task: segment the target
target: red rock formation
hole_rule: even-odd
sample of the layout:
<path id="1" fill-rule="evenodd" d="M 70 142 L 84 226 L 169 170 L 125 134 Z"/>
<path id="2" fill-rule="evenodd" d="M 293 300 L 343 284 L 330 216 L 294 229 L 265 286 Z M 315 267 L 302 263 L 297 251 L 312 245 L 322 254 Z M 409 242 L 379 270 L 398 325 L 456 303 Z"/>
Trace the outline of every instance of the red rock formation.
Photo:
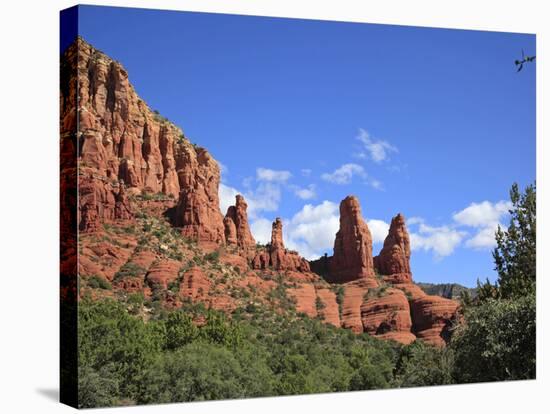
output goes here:
<path id="1" fill-rule="evenodd" d="M 177 281 L 179 271 L 181 267 L 181 263 L 177 261 L 169 259 L 163 259 L 152 265 L 145 277 L 145 279 L 150 288 L 154 290 L 158 289 L 167 290 L 172 282 Z"/>
<path id="2" fill-rule="evenodd" d="M 193 267 L 183 275 L 183 280 L 180 286 L 179 292 L 182 297 L 186 297 L 195 300 L 200 300 L 206 298 L 210 289 L 211 285 L 210 281 L 203 272 L 201 268 L 197 267 Z"/>
<path id="3" fill-rule="evenodd" d="M 311 284 L 307 283 L 303 283 L 298 285 L 297 287 L 292 287 L 287 289 L 287 293 L 290 297 L 294 299 L 296 303 L 296 311 L 303 313 L 313 318 L 317 316 L 316 300 L 317 296 L 316 297 L 315 287 Z"/>
<path id="4" fill-rule="evenodd" d="M 342 312 L 341 319 L 342 327 L 350 329 L 355 333 L 359 333 L 363 332 L 363 326 L 361 316 L 361 307 L 364 301 L 364 297 L 370 287 L 374 287 L 368 282 L 372 279 L 361 279 L 343 285 L 344 291 L 342 306 Z"/>
<path id="5" fill-rule="evenodd" d="M 438 296 L 426 295 L 426 296 L 416 299 L 411 302 L 411 313 L 414 324 L 413 329 L 417 337 L 435 346 L 444 346 L 450 337 L 450 333 L 449 329 L 457 318 L 458 302 Z"/>
<path id="6" fill-rule="evenodd" d="M 273 250 L 284 250 L 283 233 L 282 234 L 283 225 L 281 220 L 278 216 L 275 221 L 272 224 L 271 246 Z"/>
<path id="7" fill-rule="evenodd" d="M 284 245 L 282 231 L 282 222 L 280 218 L 276 218 L 272 226 L 272 242 L 266 248 L 259 251 L 254 255 L 250 263 L 251 267 L 259 270 L 271 268 L 278 271 L 291 271 L 310 272 L 309 262 L 303 258 L 295 251 L 287 250 Z"/>
<path id="8" fill-rule="evenodd" d="M 230 246 L 233 245 L 237 245 L 237 232 L 235 223 L 232 218 L 228 216 L 229 214 L 229 210 L 227 214 L 225 217 L 223 222 L 224 224 L 224 232 L 226 244 Z"/>
<path id="9" fill-rule="evenodd" d="M 341 323 L 340 321 L 338 304 L 336 300 L 336 296 L 334 292 L 327 288 L 316 288 L 317 299 L 321 304 L 321 309 L 317 309 L 318 316 L 327 323 L 331 324 L 339 328 Z"/>
<path id="10" fill-rule="evenodd" d="M 83 232 L 98 230 L 99 223 L 118 217 L 128 218 L 131 214 L 124 192 L 120 194 L 108 185 L 122 180 L 130 194 L 149 193 L 162 193 L 180 198 L 174 213 L 174 221 L 186 236 L 202 241 L 221 243 L 225 241 L 223 219 L 219 207 L 218 189 L 220 174 L 218 164 L 207 151 L 191 144 L 180 129 L 151 109 L 139 98 L 129 81 L 127 72 L 121 65 L 79 38 L 65 53 L 65 59 L 74 66 L 65 70 L 67 76 L 63 80 L 61 91 L 61 126 L 62 134 L 78 133 L 80 142 L 78 155 L 80 168 L 79 230 Z"/>
<path id="11" fill-rule="evenodd" d="M 398 214 L 392 219 L 388 235 L 385 240 L 383 247 L 379 255 L 375 259 L 375 266 L 378 272 L 383 275 L 392 275 L 396 274 L 411 275 L 410 262 L 410 244 L 409 235 L 407 230 L 404 215 Z M 404 283 L 405 279 L 410 281 L 413 277 L 407 277 L 403 276 L 400 278 Z"/>
<path id="12" fill-rule="evenodd" d="M 407 298 L 401 290 L 389 288 L 382 297 L 373 297 L 368 299 L 361 307 L 361 319 L 364 331 L 372 335 L 388 339 L 392 339 L 402 343 L 411 343 L 417 338 L 411 331 L 412 324 L 409 305 Z"/>
<path id="13" fill-rule="evenodd" d="M 336 235 L 334 246 L 334 255 L 330 257 L 326 256 L 318 260 L 311 263 L 313 269 L 329 281 L 333 283 L 343 283 L 355 280 L 367 278 L 374 279 L 374 269 L 372 251 L 372 237 L 369 229 L 361 214 L 361 210 L 359 200 L 354 196 L 348 196 L 340 203 L 340 227 Z"/>
<path id="14" fill-rule="evenodd" d="M 228 245 L 236 245 L 243 251 L 254 248 L 256 243 L 253 237 L 249 227 L 247 213 L 247 204 L 242 195 L 237 195 L 235 206 L 230 206 L 227 211 L 224 221 L 225 233 L 225 240 Z"/>

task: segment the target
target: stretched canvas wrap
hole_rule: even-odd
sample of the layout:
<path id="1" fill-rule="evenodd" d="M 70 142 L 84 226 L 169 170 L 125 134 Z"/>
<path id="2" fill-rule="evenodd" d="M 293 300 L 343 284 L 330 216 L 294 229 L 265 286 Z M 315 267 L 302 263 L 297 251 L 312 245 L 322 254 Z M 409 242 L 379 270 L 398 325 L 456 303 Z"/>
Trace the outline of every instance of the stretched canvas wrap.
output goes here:
<path id="1" fill-rule="evenodd" d="M 536 378 L 535 267 L 536 261 L 535 108 L 536 35 L 356 23 L 77 5 L 61 12 L 60 74 L 61 296 L 61 401 L 81 408 L 335 392 Z"/>

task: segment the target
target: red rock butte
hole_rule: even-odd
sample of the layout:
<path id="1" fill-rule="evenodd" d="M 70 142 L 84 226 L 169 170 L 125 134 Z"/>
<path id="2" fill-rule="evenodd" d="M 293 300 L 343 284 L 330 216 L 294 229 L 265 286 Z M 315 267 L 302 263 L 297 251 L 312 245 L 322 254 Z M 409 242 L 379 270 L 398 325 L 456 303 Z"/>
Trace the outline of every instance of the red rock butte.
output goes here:
<path id="1" fill-rule="evenodd" d="M 350 195 L 340 203 L 340 227 L 335 236 L 333 256 L 326 256 L 310 262 L 284 246 L 283 222 L 279 217 L 273 222 L 271 242 L 264 246 L 257 244 L 250 230 L 246 200 L 239 194 L 224 216 L 219 206 L 220 169 L 218 163 L 205 149 L 191 143 L 181 129 L 154 111 L 137 95 L 123 66 L 80 38 L 63 54 L 62 71 L 71 75 L 62 77 L 60 122 L 62 155 L 78 149 L 77 166 L 62 162 L 61 171 L 62 196 L 66 206 L 75 205 L 74 209 L 62 209 L 62 232 L 68 233 L 73 222 L 80 235 L 78 263 L 69 252 L 62 257 L 62 270 L 67 278 L 78 268 L 79 277 L 85 280 L 92 275 L 111 283 L 115 291 L 142 292 L 146 298 L 155 294 L 167 308 L 178 308 L 184 300 L 199 301 L 210 307 L 227 311 L 246 305 L 245 299 L 230 295 L 234 289 L 245 289 L 258 295 L 259 302 L 271 303 L 270 294 L 277 286 L 274 278 L 283 277 L 285 293 L 294 300 L 296 311 L 337 326 L 408 344 L 418 338 L 441 347 L 448 338 L 448 331 L 456 316 L 458 305 L 455 301 L 425 294 L 413 281 L 410 266 L 410 242 L 405 219 L 400 213 L 394 217 L 381 252 L 374 258 L 371 233 L 362 215 L 359 199 Z M 129 232 L 108 233 L 108 226 L 159 226 L 166 221 L 186 240 L 196 242 L 196 247 L 184 243 L 157 228 L 155 239 L 164 239 L 152 248 L 147 239 Z M 219 265 L 207 267 L 204 263 L 205 253 L 218 251 Z M 76 176 L 78 180 L 78 198 L 70 195 L 77 190 L 69 179 Z M 66 243 L 67 252 L 77 250 L 73 244 Z"/>

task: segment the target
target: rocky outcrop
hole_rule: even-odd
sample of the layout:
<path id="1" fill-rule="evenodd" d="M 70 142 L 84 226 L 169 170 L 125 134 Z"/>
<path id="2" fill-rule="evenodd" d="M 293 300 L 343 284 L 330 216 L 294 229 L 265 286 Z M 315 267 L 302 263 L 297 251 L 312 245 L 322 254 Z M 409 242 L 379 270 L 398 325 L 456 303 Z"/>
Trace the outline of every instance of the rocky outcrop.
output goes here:
<path id="1" fill-rule="evenodd" d="M 451 333 L 450 329 L 458 317 L 457 312 L 459 306 L 458 302 L 438 296 L 425 295 L 425 296 L 415 299 L 411 301 L 411 313 L 413 321 L 413 330 L 417 337 L 435 346 L 444 346 L 450 338 Z"/>
<path id="2" fill-rule="evenodd" d="M 295 251 L 291 251 L 285 248 L 283 240 L 282 226 L 282 222 L 280 218 L 276 218 L 272 225 L 272 235 L 270 244 L 256 252 L 251 260 L 250 264 L 253 269 L 261 270 L 270 269 L 281 271 L 291 271 L 310 272 L 309 262 L 303 258 Z"/>
<path id="3" fill-rule="evenodd" d="M 237 195 L 235 205 L 228 208 L 224 221 L 225 235 L 225 240 L 228 245 L 235 245 L 240 249 L 245 252 L 251 249 L 255 248 L 256 243 L 250 230 L 247 214 L 247 203 L 242 195 Z"/>
<path id="4" fill-rule="evenodd" d="M 359 203 L 356 197 L 349 196 L 340 203 L 340 228 L 336 236 L 333 256 L 324 256 L 317 260 L 310 262 L 312 270 L 331 283 L 343 283 L 344 292 L 342 305 L 341 326 L 358 333 L 363 332 L 386 339 L 391 339 L 407 344 L 418 338 L 437 346 L 443 345 L 448 339 L 449 328 L 456 318 L 457 302 L 434 296 L 427 295 L 413 282 L 410 261 L 411 250 L 409 237 L 404 216 L 400 213 L 392 219 L 389 231 L 380 254 L 372 259 L 372 239 L 367 226 L 362 218 Z"/>
<path id="5" fill-rule="evenodd" d="M 409 305 L 407 298 L 401 290 L 390 288 L 383 296 L 368 298 L 361 307 L 361 319 L 364 331 L 374 336 L 388 339 L 392 339 L 402 343 L 412 343 L 417 337 L 411 332 L 412 324 Z"/>
<path id="6" fill-rule="evenodd" d="M 177 281 L 178 277 L 178 273 L 181 267 L 181 263 L 177 261 L 169 259 L 164 259 L 153 264 L 146 275 L 145 280 L 152 290 L 167 290 L 173 282 Z"/>
<path id="7" fill-rule="evenodd" d="M 403 275 L 394 279 L 403 281 L 412 280 L 412 276 L 408 277 L 404 275 L 411 275 L 410 262 L 410 242 L 408 232 L 406 228 L 405 219 L 401 213 L 392 218 L 388 235 L 385 240 L 383 247 L 379 255 L 374 258 L 374 265 L 379 274 L 384 275 Z"/>
<path id="8" fill-rule="evenodd" d="M 219 165 L 206 150 L 191 144 L 180 129 L 151 109 L 140 99 L 129 81 L 127 72 L 121 65 L 80 38 L 64 52 L 67 61 L 70 56 L 79 58 L 70 60 L 77 67 L 67 69 L 61 85 L 61 134 L 74 133 L 78 135 L 79 145 L 79 184 L 81 195 L 79 202 L 79 230 L 84 232 L 97 230 L 99 223 L 120 217 L 128 218 L 131 214 L 123 194 L 112 190 L 113 183 L 123 182 L 129 194 L 152 193 L 161 193 L 180 199 L 173 213 L 174 224 L 182 229 L 184 235 L 199 241 L 221 243 L 225 241 L 223 217 L 219 209 L 218 189 L 220 177 Z"/>
<path id="9" fill-rule="evenodd" d="M 374 280 L 374 268 L 372 250 L 372 237 L 368 226 L 362 217 L 359 200 L 354 196 L 347 196 L 340 204 L 340 227 L 336 235 L 334 245 L 334 255 L 330 257 L 326 256 L 316 261 L 312 262 L 312 268 L 330 282 L 335 283 L 345 283 L 351 281 L 368 278 Z"/>
<path id="10" fill-rule="evenodd" d="M 181 296 L 194 300 L 200 300 L 206 298 L 211 287 L 211 283 L 200 267 L 194 267 L 184 273 L 182 282 L 180 286 L 179 292 Z"/>
<path id="11" fill-rule="evenodd" d="M 125 190 L 124 184 L 107 180 L 103 177 L 92 174 L 86 176 L 79 176 L 79 197 L 78 223 L 80 232 L 94 232 L 100 229 L 102 222 L 109 222 L 119 219 L 128 220 L 133 218 L 133 212 L 132 207 Z"/>

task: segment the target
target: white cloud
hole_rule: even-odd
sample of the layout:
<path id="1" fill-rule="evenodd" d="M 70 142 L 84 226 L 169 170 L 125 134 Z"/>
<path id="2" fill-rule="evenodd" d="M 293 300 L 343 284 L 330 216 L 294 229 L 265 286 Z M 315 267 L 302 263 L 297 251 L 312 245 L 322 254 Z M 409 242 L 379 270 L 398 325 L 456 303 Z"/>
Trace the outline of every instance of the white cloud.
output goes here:
<path id="1" fill-rule="evenodd" d="M 263 244 L 270 243 L 271 239 L 272 222 L 264 218 L 259 218 L 251 221 L 250 228 L 252 233 L 256 241 Z"/>
<path id="2" fill-rule="evenodd" d="M 243 195 L 248 205 L 248 216 L 252 219 L 258 218 L 260 213 L 264 211 L 272 212 L 278 209 L 281 198 L 281 190 L 279 186 L 269 182 L 259 184 L 255 190 L 250 189 L 245 192 L 241 192 L 234 188 L 221 183 L 220 182 L 219 191 L 220 210 L 225 215 L 228 207 L 235 204 L 235 197 L 238 193 Z"/>
<path id="3" fill-rule="evenodd" d="M 228 207 L 235 204 L 235 198 L 237 194 L 240 194 L 240 192 L 234 188 L 226 185 L 220 182 L 219 189 L 219 203 L 221 212 L 225 215 L 227 211 Z"/>
<path id="4" fill-rule="evenodd" d="M 503 216 L 507 215 L 512 206 L 511 202 L 502 200 L 494 204 L 488 201 L 484 201 L 480 203 L 474 203 L 457 213 L 453 214 L 453 218 L 458 224 L 473 227 L 485 227 L 499 222 Z"/>
<path id="5" fill-rule="evenodd" d="M 309 177 L 311 175 L 312 171 L 311 169 L 303 168 L 305 169 L 301 169 L 301 174 L 305 177 Z"/>
<path id="6" fill-rule="evenodd" d="M 435 227 L 420 223 L 418 231 L 410 233 L 411 250 L 417 250 L 432 251 L 437 259 L 440 259 L 453 253 L 456 247 L 458 247 L 467 234 L 466 232 L 447 226 L 441 226 Z"/>
<path id="7" fill-rule="evenodd" d="M 317 194 L 316 193 L 316 188 L 314 184 L 311 184 L 304 188 L 296 186 L 292 186 L 293 191 L 294 189 L 294 194 L 298 197 L 303 200 L 307 200 L 315 198 Z"/>
<path id="8" fill-rule="evenodd" d="M 268 182 L 262 183 L 253 191 L 249 191 L 244 194 L 245 198 L 248 202 L 249 207 L 248 211 L 250 216 L 254 218 L 261 211 L 267 211 L 272 212 L 278 209 L 281 198 L 281 189 L 279 185 Z"/>
<path id="9" fill-rule="evenodd" d="M 333 183 L 342 185 L 345 184 L 349 184 L 352 180 L 353 176 L 356 175 L 360 177 L 366 179 L 367 175 L 363 167 L 357 164 L 352 163 L 348 163 L 343 165 L 331 173 L 326 173 L 322 174 L 321 178 L 326 181 Z"/>
<path id="10" fill-rule="evenodd" d="M 373 178 L 369 178 L 368 181 L 367 181 L 370 186 L 377 190 L 381 190 L 382 192 L 383 188 L 382 183 L 378 180 Z"/>
<path id="11" fill-rule="evenodd" d="M 495 233 L 497 229 L 498 223 L 494 226 L 489 226 L 481 228 L 474 236 L 466 241 L 465 245 L 470 248 L 483 250 L 487 249 L 492 248 L 496 245 Z"/>
<path id="12" fill-rule="evenodd" d="M 388 234 L 389 228 L 389 224 L 382 220 L 371 219 L 366 222 L 371 232 L 373 243 L 383 243 L 383 242 Z"/>
<path id="13" fill-rule="evenodd" d="M 466 241 L 465 245 L 470 248 L 483 250 L 493 248 L 496 244 L 495 233 L 499 225 L 503 227 L 501 223 L 504 218 L 508 216 L 512 205 L 510 201 L 502 200 L 496 203 L 492 203 L 488 201 L 484 201 L 480 203 L 473 203 L 464 209 L 453 215 L 453 219 L 458 225 L 476 228 L 477 232 L 474 236 Z"/>
<path id="14" fill-rule="evenodd" d="M 377 190 L 383 190 L 383 184 L 378 180 L 369 176 L 361 165 L 353 163 L 346 163 L 331 173 L 325 173 L 321 175 L 322 179 L 328 182 L 341 185 L 350 184 L 354 176 L 360 177 L 363 181 L 363 183 L 368 185 Z"/>
<path id="15" fill-rule="evenodd" d="M 382 140 L 376 140 L 370 136 L 370 134 L 365 129 L 360 129 L 357 138 L 363 145 L 365 151 L 358 154 L 359 158 L 369 158 L 376 162 L 376 163 L 380 163 L 385 160 L 389 158 L 389 153 L 394 152 L 398 152 L 397 148 L 386 141 Z"/>
<path id="16" fill-rule="evenodd" d="M 416 217 L 411 217 L 407 219 L 406 218 L 406 222 L 407 226 L 411 226 L 417 224 L 424 223 L 425 221 L 423 218 L 415 216 Z"/>
<path id="17" fill-rule="evenodd" d="M 256 173 L 256 177 L 258 181 L 277 182 L 283 183 L 287 181 L 293 175 L 289 171 L 283 170 L 275 170 L 264 168 L 257 168 Z"/>
<path id="18" fill-rule="evenodd" d="M 335 235 L 339 227 L 339 209 L 337 204 L 326 200 L 316 206 L 307 204 L 289 220 L 284 220 L 284 230 L 283 232 L 286 246 L 290 249 L 299 251 L 301 255 L 308 259 L 317 259 L 325 253 L 331 254 L 334 243 Z"/>

